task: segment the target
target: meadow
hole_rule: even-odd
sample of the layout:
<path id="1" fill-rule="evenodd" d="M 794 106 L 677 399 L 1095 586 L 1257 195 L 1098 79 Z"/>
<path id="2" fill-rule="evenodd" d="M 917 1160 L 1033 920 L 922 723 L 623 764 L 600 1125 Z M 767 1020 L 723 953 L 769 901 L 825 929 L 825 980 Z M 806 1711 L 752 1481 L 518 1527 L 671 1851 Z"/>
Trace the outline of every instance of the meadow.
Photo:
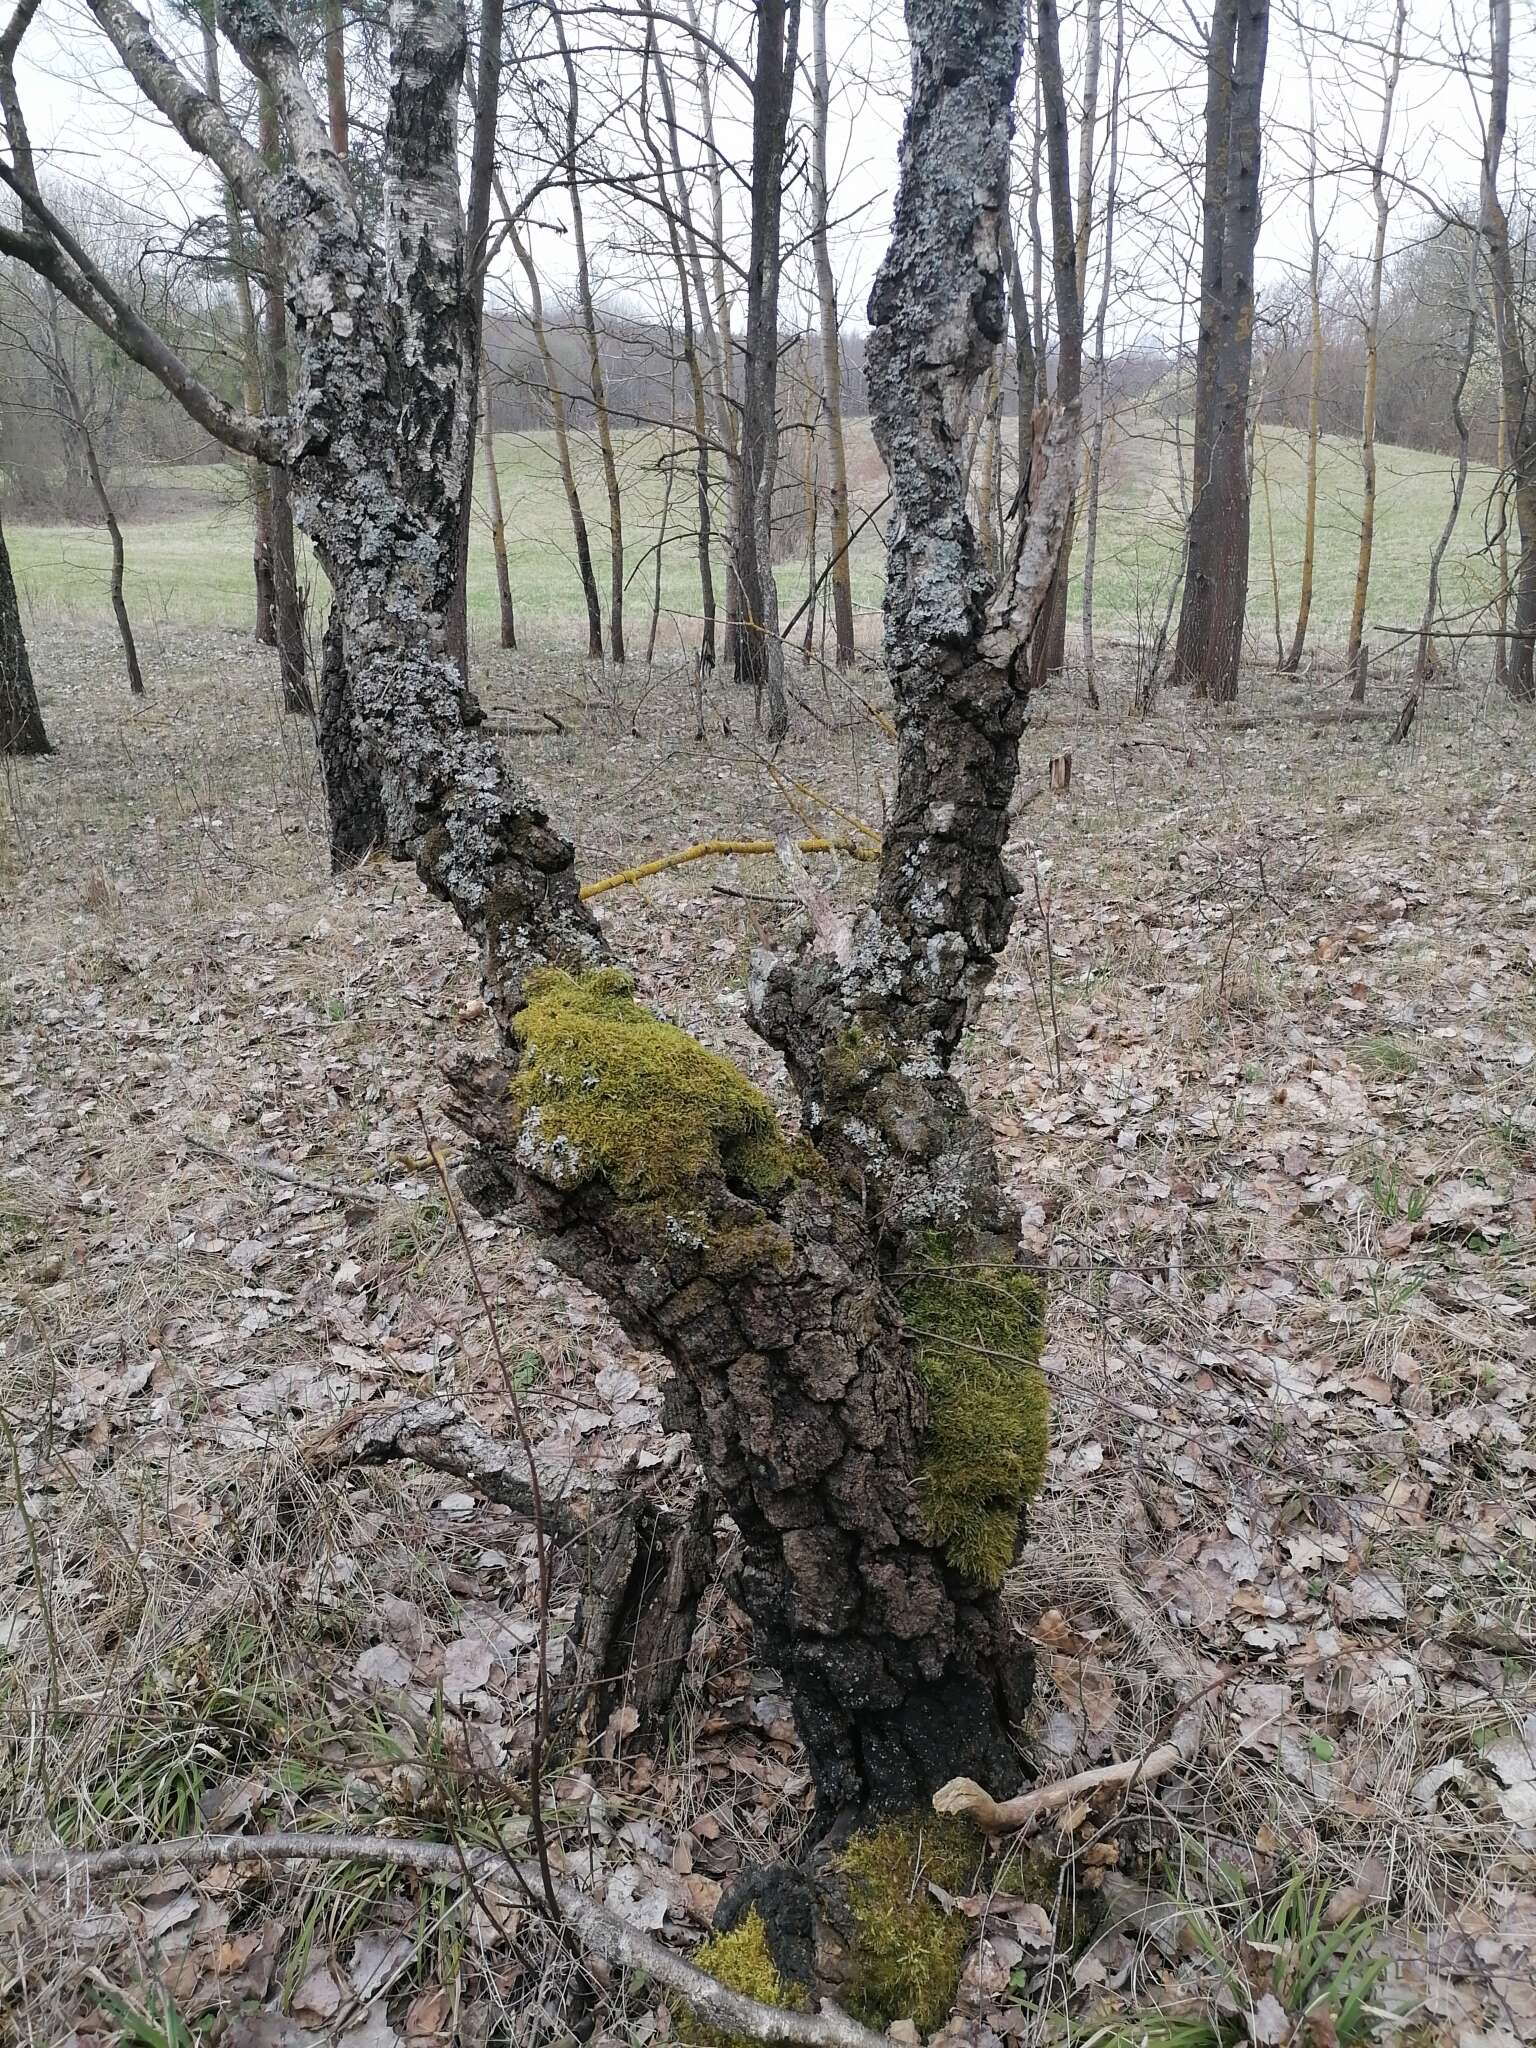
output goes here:
<path id="1" fill-rule="evenodd" d="M 140 626 L 242 627 L 250 617 L 249 521 L 242 471 L 230 463 L 145 472 L 126 481 L 150 512 L 127 521 L 129 603 Z M 1095 592 L 1095 631 L 1108 638 L 1151 640 L 1161 620 L 1178 562 L 1181 527 L 1178 445 L 1161 414 L 1144 407 L 1112 421 L 1107 441 Z M 556 655 L 585 649 L 584 619 L 567 510 L 549 435 L 525 432 L 498 437 L 497 458 L 520 640 L 529 649 Z M 620 440 L 627 579 L 626 612 L 631 657 L 643 653 L 660 563 L 658 659 L 667 659 L 695 641 L 700 606 L 691 472 L 680 463 L 662 535 L 668 443 L 660 432 L 635 431 Z M 1416 626 L 1423 604 L 1428 561 L 1449 504 L 1452 463 L 1436 454 L 1383 446 L 1368 637 L 1386 647 L 1391 627 Z M 1261 428 L 1257 446 L 1248 627 L 1250 656 L 1265 664 L 1276 642 L 1275 617 L 1288 644 L 1297 607 L 1304 511 L 1304 450 L 1300 435 Z M 101 530 L 7 522 L 7 536 L 22 597 L 35 619 L 62 623 L 107 615 L 108 549 Z M 1360 502 L 1359 454 L 1353 442 L 1329 438 L 1321 453 L 1311 646 L 1325 659 L 1340 650 L 1353 591 Z M 1474 468 L 1442 578 L 1442 610 L 1452 617 L 1491 595 L 1495 565 L 1481 545 L 1494 472 Z M 877 650 L 883 570 L 883 516 L 875 516 L 855 542 L 852 559 L 860 644 Z M 574 445 L 600 591 L 606 612 L 609 576 L 606 510 L 596 443 L 577 435 Z M 488 523 L 478 502 L 470 585 L 471 631 L 484 640 L 496 634 L 496 598 Z M 850 422 L 854 518 L 878 511 L 885 476 L 864 420 Z M 803 545 L 787 541 L 777 575 L 786 618 L 807 593 Z M 1082 545 L 1078 545 L 1070 616 L 1075 641 L 1081 613 Z M 723 562 L 717 545 L 717 586 L 723 589 Z M 306 580 L 322 580 L 306 559 Z"/>

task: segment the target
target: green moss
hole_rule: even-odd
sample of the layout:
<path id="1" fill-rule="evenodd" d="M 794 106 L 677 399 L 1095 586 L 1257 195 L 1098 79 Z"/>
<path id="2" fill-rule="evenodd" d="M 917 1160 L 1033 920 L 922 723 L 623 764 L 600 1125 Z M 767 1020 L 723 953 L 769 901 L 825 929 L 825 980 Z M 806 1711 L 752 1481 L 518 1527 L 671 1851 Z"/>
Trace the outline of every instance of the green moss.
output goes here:
<path id="1" fill-rule="evenodd" d="M 783 1978 L 774 1964 L 762 1915 L 754 1906 L 730 1932 L 713 1935 L 698 1948 L 693 1958 L 696 1965 L 730 1989 L 768 2005 L 791 2010 L 804 2010 L 808 2002 L 804 1987 Z M 678 2040 L 702 2048 L 754 2048 L 750 2037 L 728 2034 L 687 2013 L 680 2021 Z"/>
<path id="2" fill-rule="evenodd" d="M 928 1398 L 928 1423 L 921 1468 L 924 1512 L 931 1535 L 953 1567 L 982 1587 L 997 1588 L 1012 1561 L 1021 1509 L 1041 1486 L 1049 1440 L 1048 1393 L 1038 1362 L 1044 1339 L 1044 1289 L 1038 1279 L 1011 1266 L 962 1266 L 943 1241 L 927 1246 L 930 1264 L 907 1281 L 901 1295 L 905 1318 L 916 1340 L 918 1369 Z"/>
<path id="3" fill-rule="evenodd" d="M 958 1896 L 972 1891 L 984 1848 L 978 1831 L 962 1820 L 926 1815 L 888 1821 L 853 1837 L 839 1859 L 854 1927 L 848 2005 L 855 2016 L 877 2029 L 906 2017 L 925 2035 L 945 2024 L 955 2000 L 963 1957 L 974 1930 L 965 1915 L 940 1903 L 930 1887 Z"/>
<path id="4" fill-rule="evenodd" d="M 602 1179 L 628 1199 L 672 1194 L 717 1173 L 755 1194 L 769 1194 L 793 1178 L 794 1155 L 779 1130 L 772 1105 L 727 1059 L 708 1051 L 683 1031 L 654 1017 L 634 1000 L 631 979 L 617 969 L 576 976 L 545 969 L 528 978 L 528 1000 L 512 1026 L 524 1053 L 509 1092 L 523 1113 L 520 1141 L 536 1169 L 566 1188 Z"/>

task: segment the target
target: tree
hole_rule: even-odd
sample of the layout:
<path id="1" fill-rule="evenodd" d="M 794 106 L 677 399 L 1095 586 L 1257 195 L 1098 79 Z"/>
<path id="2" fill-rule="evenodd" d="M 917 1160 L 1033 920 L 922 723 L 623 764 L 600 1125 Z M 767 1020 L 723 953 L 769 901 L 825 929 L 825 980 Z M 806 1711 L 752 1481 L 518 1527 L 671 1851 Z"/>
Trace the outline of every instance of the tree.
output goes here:
<path id="1" fill-rule="evenodd" d="M 1035 39 L 1051 222 L 1051 251 L 1057 343 L 1054 401 L 1057 408 L 1075 410 L 1080 397 L 1083 337 L 1082 301 L 1079 286 L 1079 238 L 1074 226 L 1067 107 L 1061 54 L 1059 9 L 1055 0 L 1035 0 Z M 1072 514 L 1069 510 L 1066 540 L 1055 567 L 1053 587 L 1030 653 L 1033 682 L 1038 687 L 1063 664 Z"/>
<path id="2" fill-rule="evenodd" d="M 1366 359 L 1361 424 L 1361 453 L 1363 492 L 1358 562 L 1346 651 L 1347 662 L 1354 665 L 1360 652 L 1368 598 L 1374 538 L 1377 488 L 1376 429 L 1380 329 L 1390 207 L 1385 171 L 1395 96 L 1402 69 L 1403 41 L 1407 15 L 1406 0 L 1396 0 L 1393 37 L 1384 65 L 1381 123 L 1370 169 L 1375 228 L 1368 274 L 1367 308 L 1364 329 Z"/>
<path id="3" fill-rule="evenodd" d="M 1310 47 L 1306 54 L 1308 85 L 1307 173 L 1308 289 L 1310 324 L 1306 434 L 1304 526 L 1300 586 L 1296 620 L 1290 647 L 1280 665 L 1282 673 L 1294 674 L 1299 670 L 1309 624 L 1315 572 L 1324 345 L 1322 293 L 1323 240 L 1317 208 L 1317 182 L 1318 174 L 1315 94 Z"/>
<path id="4" fill-rule="evenodd" d="M 0 526 L 0 755 L 41 756 L 51 751 L 35 688 L 4 530 Z"/>
<path id="5" fill-rule="evenodd" d="M 1507 130 L 1510 68 L 1510 0 L 1490 0 L 1491 74 L 1480 183 L 1480 223 L 1490 274 L 1508 453 L 1521 546 L 1516 576 L 1515 648 L 1506 668 L 1507 685 L 1519 702 L 1536 703 L 1536 409 L 1519 312 L 1519 299 L 1507 216 L 1498 185 Z"/>
<path id="6" fill-rule="evenodd" d="M 90 419 L 71 368 L 60 319 L 58 294 L 48 289 L 46 318 L 51 373 L 69 423 L 77 439 L 90 485 L 108 534 L 111 553 L 110 597 L 118 629 L 131 695 L 144 695 L 144 683 L 124 591 L 125 551 L 121 528 L 101 464 Z"/>
<path id="7" fill-rule="evenodd" d="M 41 271 L 232 446 L 290 467 L 296 508 L 330 575 L 345 636 L 345 674 L 326 702 L 347 716 L 328 753 L 328 794 L 350 824 L 335 765 L 344 739 L 379 801 L 385 833 L 476 941 L 504 1058 L 458 1073 L 459 1113 L 483 1147 L 481 1192 L 515 1191 L 558 1260 L 673 1364 L 675 1409 L 742 1534 L 739 1586 L 764 1660 L 782 1671 L 809 1759 L 824 1839 L 891 1812 L 931 1828 L 928 1800 L 954 1774 L 1006 1785 L 1017 1775 L 1010 1732 L 1027 1694 L 1030 1661 L 998 1601 L 1045 1451 L 1041 1284 L 1019 1258 L 1020 1219 L 952 1063 L 1010 931 L 1017 885 L 1003 861 L 1028 689 L 1020 652 L 1036 625 L 1059 551 L 1077 464 L 1076 407 L 1060 408 L 1000 585 L 979 558 L 953 433 L 1006 327 L 1003 231 L 1020 24 L 1011 0 L 908 0 L 914 62 L 892 241 L 871 297 L 870 401 L 894 496 L 886 648 L 901 730 L 896 797 L 872 900 L 820 948 L 758 966 L 750 994 L 755 1028 L 785 1054 L 807 1136 L 791 1140 L 742 1072 L 643 1009 L 578 891 L 573 850 L 502 763 L 445 647 L 463 469 L 473 454 L 463 370 L 470 344 L 453 105 L 465 53 L 463 20 L 438 0 L 397 0 L 390 19 L 383 217 L 372 231 L 324 131 L 294 45 L 264 0 L 227 0 L 223 20 L 244 62 L 277 93 L 293 162 L 281 185 L 121 0 L 88 1 L 129 72 L 193 147 L 218 159 L 258 221 L 281 213 L 299 345 L 295 397 L 307 430 L 235 414 L 110 289 L 35 190 L 21 187 L 33 227 L 0 230 L 0 250 Z"/>
<path id="8" fill-rule="evenodd" d="M 1236 697 L 1247 592 L 1250 515 L 1247 420 L 1254 319 L 1254 255 L 1259 225 L 1260 119 L 1269 19 L 1268 0 L 1216 0 L 1208 42 L 1199 337 L 1197 346 L 1192 495 L 1185 576 L 1175 656 L 1176 675 L 1212 702 L 1229 702 Z"/>
<path id="9" fill-rule="evenodd" d="M 831 581 L 837 666 L 847 668 L 855 653 L 846 445 L 843 422 L 839 307 L 830 249 L 830 201 L 827 154 L 831 98 L 827 46 L 827 0 L 812 0 L 813 53 L 811 162 L 814 260 L 822 359 L 822 394 L 829 475 Z"/>
<path id="10" fill-rule="evenodd" d="M 777 593 L 773 572 L 772 519 L 778 443 L 777 406 L 782 203 L 785 157 L 797 59 L 801 0 L 761 0 L 755 11 L 756 45 L 752 79 L 752 136 L 750 218 L 739 451 L 735 468 L 731 543 L 733 640 L 737 679 L 750 689 L 763 730 L 772 741 L 783 738 L 788 729 Z"/>

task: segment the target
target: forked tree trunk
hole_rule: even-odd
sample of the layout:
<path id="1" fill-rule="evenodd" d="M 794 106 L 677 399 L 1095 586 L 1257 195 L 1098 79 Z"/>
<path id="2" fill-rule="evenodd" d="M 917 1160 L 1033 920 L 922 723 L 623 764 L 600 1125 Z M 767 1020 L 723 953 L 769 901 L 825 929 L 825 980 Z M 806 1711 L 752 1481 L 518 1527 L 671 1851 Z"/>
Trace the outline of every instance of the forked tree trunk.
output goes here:
<path id="1" fill-rule="evenodd" d="M 875 1813 L 916 1812 L 955 1774 L 1011 1790 L 1030 1660 L 998 1597 L 1044 1457 L 1039 1286 L 1019 1262 L 1019 1216 L 951 1063 L 1011 927 L 1017 884 L 1003 861 L 1027 695 L 1020 657 L 1051 582 L 1077 466 L 1076 409 L 1064 407 L 1041 454 L 1039 485 L 998 589 L 980 562 L 952 432 L 1005 329 L 1002 229 L 1019 25 L 1013 0 L 909 0 L 913 79 L 891 245 L 870 300 L 871 416 L 893 483 L 886 651 L 900 730 L 896 795 L 873 896 L 828 951 L 757 964 L 750 990 L 755 1028 L 784 1051 L 810 1138 L 789 1142 L 745 1076 L 636 1004 L 579 895 L 572 850 L 501 761 L 443 644 L 471 417 L 465 373 L 473 342 L 465 291 L 454 107 L 464 55 L 463 21 L 438 0 L 395 0 L 381 221 L 374 239 L 347 171 L 321 138 L 299 57 L 262 0 L 225 0 L 230 33 L 285 91 L 294 164 L 282 187 L 306 437 L 292 460 L 295 508 L 335 588 L 349 728 L 381 798 L 383 833 L 474 938 L 506 1060 L 459 1078 L 459 1112 L 483 1143 L 488 1171 L 518 1190 L 556 1259 L 675 1367 L 674 1410 L 741 1533 L 740 1589 L 763 1661 L 782 1673 L 808 1757 L 823 1835 Z M 164 82 L 123 0 L 90 0 L 134 75 Z M 273 444 L 221 414 L 205 392 L 194 402 L 247 450 Z M 205 117 L 165 90 L 195 134 Z"/>
<path id="2" fill-rule="evenodd" d="M 0 756 L 42 756 L 51 751 L 34 683 L 4 531 L 0 526 Z"/>

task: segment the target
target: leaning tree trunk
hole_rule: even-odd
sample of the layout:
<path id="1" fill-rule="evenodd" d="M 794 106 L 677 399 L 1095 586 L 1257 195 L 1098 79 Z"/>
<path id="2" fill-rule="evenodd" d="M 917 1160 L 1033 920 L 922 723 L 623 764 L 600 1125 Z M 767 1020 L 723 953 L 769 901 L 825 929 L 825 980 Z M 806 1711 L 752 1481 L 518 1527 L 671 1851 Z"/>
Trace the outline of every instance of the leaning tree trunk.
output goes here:
<path id="1" fill-rule="evenodd" d="M 7 546 L 0 527 L 0 755 L 41 756 L 51 751 L 35 688 Z"/>

